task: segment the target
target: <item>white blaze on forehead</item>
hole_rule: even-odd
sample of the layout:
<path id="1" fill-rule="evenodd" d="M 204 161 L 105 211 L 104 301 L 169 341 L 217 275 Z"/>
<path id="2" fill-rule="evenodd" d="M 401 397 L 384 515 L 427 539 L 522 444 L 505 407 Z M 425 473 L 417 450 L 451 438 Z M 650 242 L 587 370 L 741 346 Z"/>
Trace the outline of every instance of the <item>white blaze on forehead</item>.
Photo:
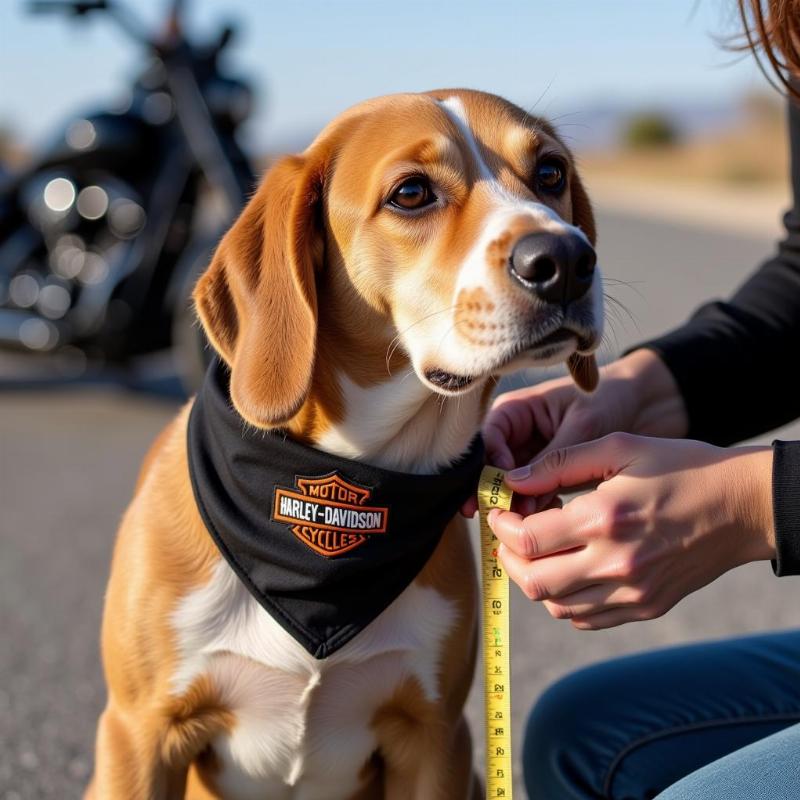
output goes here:
<path id="1" fill-rule="evenodd" d="M 484 159 L 469 123 L 465 108 L 461 99 L 454 96 L 438 103 L 456 127 L 468 146 L 478 169 L 479 176 L 485 180 L 494 180 L 495 176 L 490 169 Z"/>
<path id="2" fill-rule="evenodd" d="M 531 199 L 515 195 L 502 185 L 486 163 L 473 131 L 470 125 L 466 110 L 461 98 L 453 96 L 438 103 L 456 127 L 466 143 L 475 162 L 481 180 L 489 182 L 491 191 L 498 196 L 497 210 L 506 218 L 511 214 L 517 213 L 533 215 L 542 225 L 542 229 L 558 232 L 571 230 L 586 238 L 580 229 L 567 223 L 549 206 Z M 487 227 L 492 226 L 495 220 L 487 217 Z"/>

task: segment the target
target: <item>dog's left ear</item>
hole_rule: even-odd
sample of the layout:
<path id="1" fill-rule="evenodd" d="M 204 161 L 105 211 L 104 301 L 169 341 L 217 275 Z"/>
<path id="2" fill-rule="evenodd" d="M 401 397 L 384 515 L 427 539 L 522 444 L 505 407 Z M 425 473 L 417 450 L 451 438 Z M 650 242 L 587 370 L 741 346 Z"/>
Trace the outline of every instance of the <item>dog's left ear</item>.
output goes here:
<path id="1" fill-rule="evenodd" d="M 319 221 L 323 166 L 311 155 L 284 157 L 271 168 L 254 196 L 220 243 L 210 265 L 197 284 L 193 295 L 198 314 L 211 343 L 231 369 L 231 400 L 242 417 L 257 427 L 272 427 L 286 423 L 296 414 L 309 392 L 315 357 L 317 318 L 316 274 L 323 262 L 324 240 Z"/>
<path id="2" fill-rule="evenodd" d="M 570 193 L 572 205 L 572 224 L 580 228 L 589 240 L 592 246 L 596 246 L 596 226 L 593 212 L 588 195 L 577 172 L 573 169 L 570 185 Z M 567 365 L 573 379 L 580 389 L 587 392 L 592 392 L 596 389 L 599 382 L 599 373 L 595 355 L 584 356 L 575 353 L 568 360 Z"/>

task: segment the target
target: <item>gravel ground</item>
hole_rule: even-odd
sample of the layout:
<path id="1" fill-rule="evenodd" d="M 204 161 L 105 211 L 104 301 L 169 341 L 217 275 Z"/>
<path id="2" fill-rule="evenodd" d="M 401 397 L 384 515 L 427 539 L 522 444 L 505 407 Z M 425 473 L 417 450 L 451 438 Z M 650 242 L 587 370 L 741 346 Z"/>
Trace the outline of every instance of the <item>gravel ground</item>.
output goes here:
<path id="1" fill-rule="evenodd" d="M 154 435 L 176 411 L 177 401 L 103 385 L 45 385 L 36 391 L 7 384 L 0 396 L 0 601 L 3 637 L 0 655 L 0 798 L 7 800 L 78 797 L 91 771 L 93 728 L 104 699 L 97 640 L 103 591 L 115 529 L 129 497 L 140 461 Z M 514 728 L 519 753 L 520 727 L 530 704 L 549 681 L 582 664 L 623 653 L 686 641 L 796 625 L 800 582 L 773 579 L 766 564 L 740 569 L 686 600 L 663 619 L 600 633 L 576 633 L 567 624 L 555 622 L 515 592 L 512 605 Z M 768 249 L 769 241 L 637 220 L 616 214 L 600 214 L 601 262 L 608 277 L 632 282 L 632 287 L 609 282 L 609 291 L 629 308 L 636 325 L 624 316 L 613 322 L 610 352 L 677 322 L 703 298 L 728 290 Z M 477 685 L 470 699 L 469 712 L 475 732 L 481 731 L 481 695 Z M 800 425 L 782 433 L 800 439 Z"/>

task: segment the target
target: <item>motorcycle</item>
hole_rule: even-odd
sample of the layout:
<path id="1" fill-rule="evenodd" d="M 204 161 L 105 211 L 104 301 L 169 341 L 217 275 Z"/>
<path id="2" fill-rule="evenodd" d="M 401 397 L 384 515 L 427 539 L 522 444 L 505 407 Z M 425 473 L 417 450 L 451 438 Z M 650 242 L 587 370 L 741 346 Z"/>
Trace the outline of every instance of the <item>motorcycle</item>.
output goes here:
<path id="1" fill-rule="evenodd" d="M 191 289 L 221 234 L 238 213 L 255 184 L 254 172 L 236 139 L 236 131 L 251 112 L 252 92 L 245 81 L 223 74 L 219 57 L 234 37 L 233 27 L 225 27 L 215 42 L 192 43 L 183 30 L 184 0 L 173 0 L 160 35 L 148 35 L 127 9 L 112 0 L 35 0 L 28 5 L 33 13 L 67 13 L 81 19 L 104 14 L 147 49 L 149 63 L 136 79 L 123 107 L 92 112 L 71 120 L 48 149 L 25 170 L 14 175 L 0 173 L 0 346 L 32 353 L 62 354 L 105 364 L 123 365 L 133 357 L 172 347 L 178 352 L 176 362 L 190 389 L 197 384 L 205 362 L 204 344 L 189 303 Z"/>

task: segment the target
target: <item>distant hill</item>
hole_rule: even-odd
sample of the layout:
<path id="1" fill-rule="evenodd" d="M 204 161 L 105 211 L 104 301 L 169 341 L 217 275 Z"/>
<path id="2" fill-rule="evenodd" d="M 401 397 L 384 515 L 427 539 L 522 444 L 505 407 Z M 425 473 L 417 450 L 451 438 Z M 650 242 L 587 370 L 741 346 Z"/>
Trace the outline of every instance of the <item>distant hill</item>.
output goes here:
<path id="1" fill-rule="evenodd" d="M 694 138 L 733 128 L 741 124 L 745 115 L 742 102 L 737 100 L 717 103 L 700 102 L 686 103 L 655 103 L 647 105 L 602 104 L 554 111 L 548 116 L 571 147 L 580 152 L 605 150 L 619 144 L 624 127 L 629 119 L 643 112 L 653 112 L 668 118 L 683 138 Z"/>
<path id="2" fill-rule="evenodd" d="M 740 99 L 722 102 L 656 103 L 647 106 L 627 104 L 591 102 L 583 106 L 578 103 L 562 106 L 546 104 L 545 116 L 556 124 L 558 130 L 572 148 L 579 152 L 605 150 L 617 144 L 626 121 L 632 116 L 645 110 L 659 113 L 669 118 L 684 137 L 689 138 L 731 128 L 741 123 L 743 116 L 743 105 Z M 318 126 L 295 131 L 267 142 L 266 153 L 273 154 L 288 152 L 296 152 L 305 148 L 327 121 L 321 119 Z"/>

